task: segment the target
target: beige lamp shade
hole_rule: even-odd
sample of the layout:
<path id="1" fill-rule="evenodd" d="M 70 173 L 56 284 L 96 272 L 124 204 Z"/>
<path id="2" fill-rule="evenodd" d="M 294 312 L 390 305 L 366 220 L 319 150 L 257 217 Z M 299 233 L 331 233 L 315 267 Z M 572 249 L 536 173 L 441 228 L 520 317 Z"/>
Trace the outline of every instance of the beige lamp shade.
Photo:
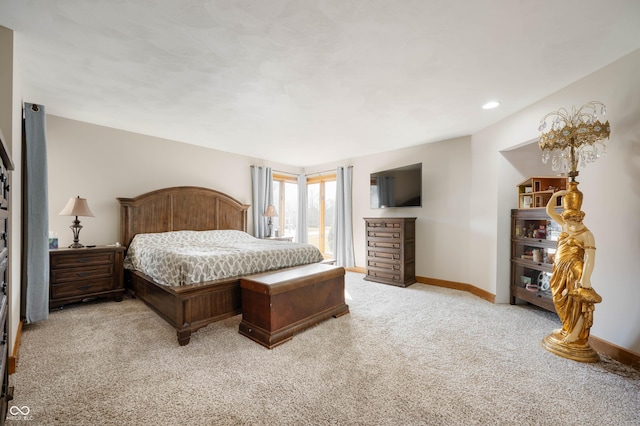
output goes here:
<path id="1" fill-rule="evenodd" d="M 269 217 L 277 217 L 278 215 L 278 214 L 274 206 L 275 205 L 268 205 L 265 211 L 264 216 Z"/>
<path id="2" fill-rule="evenodd" d="M 80 198 L 79 196 L 74 198 L 70 198 L 67 204 L 64 208 L 59 214 L 65 216 L 77 216 L 94 217 L 94 215 L 89 208 L 86 198 Z"/>

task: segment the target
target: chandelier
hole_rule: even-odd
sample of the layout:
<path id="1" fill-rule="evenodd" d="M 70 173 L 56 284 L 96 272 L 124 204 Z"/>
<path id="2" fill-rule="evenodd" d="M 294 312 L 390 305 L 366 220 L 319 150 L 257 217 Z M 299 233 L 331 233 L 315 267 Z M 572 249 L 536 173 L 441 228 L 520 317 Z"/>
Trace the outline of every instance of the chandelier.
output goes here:
<path id="1" fill-rule="evenodd" d="M 538 129 L 542 134 L 539 140 L 539 147 L 542 151 L 542 162 L 546 164 L 550 158 L 552 162 L 552 169 L 560 173 L 566 173 L 574 182 L 578 172 L 578 164 L 583 167 L 604 155 L 606 151 L 604 140 L 609 138 L 610 132 L 609 122 L 605 120 L 606 110 L 604 104 L 597 102 L 589 102 L 578 109 L 574 106 L 570 113 L 564 108 L 546 115 L 542 118 Z M 599 120 L 598 111 L 603 118 L 604 122 Z"/>

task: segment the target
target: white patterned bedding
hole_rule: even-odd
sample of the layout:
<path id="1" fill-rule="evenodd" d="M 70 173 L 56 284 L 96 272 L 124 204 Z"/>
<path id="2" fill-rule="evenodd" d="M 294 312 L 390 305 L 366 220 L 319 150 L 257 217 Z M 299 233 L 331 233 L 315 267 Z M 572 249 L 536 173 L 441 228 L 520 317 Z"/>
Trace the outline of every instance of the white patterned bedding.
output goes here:
<path id="1" fill-rule="evenodd" d="M 318 248 L 309 244 L 259 239 L 241 231 L 231 230 L 217 230 L 215 231 L 178 231 L 159 233 L 139 234 L 134 237 L 128 249 L 124 264 L 127 269 L 137 270 L 147 275 L 160 284 L 172 286 L 191 284 L 278 269 L 322 261 L 323 257 Z"/>

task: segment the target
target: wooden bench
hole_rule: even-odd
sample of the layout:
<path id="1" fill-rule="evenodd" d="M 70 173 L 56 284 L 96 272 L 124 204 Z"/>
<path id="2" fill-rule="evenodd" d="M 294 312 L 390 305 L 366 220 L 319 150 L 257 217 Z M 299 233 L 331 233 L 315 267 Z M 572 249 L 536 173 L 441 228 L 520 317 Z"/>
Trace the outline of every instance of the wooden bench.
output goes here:
<path id="1" fill-rule="evenodd" d="M 345 304 L 344 291 L 344 279 L 345 271 L 343 267 L 317 263 L 243 277 L 240 282 L 242 303 L 242 320 L 239 326 L 239 333 L 257 342 L 270 349 L 291 339 L 295 333 L 309 328 L 330 317 L 339 317 L 349 312 L 349 307 Z"/>

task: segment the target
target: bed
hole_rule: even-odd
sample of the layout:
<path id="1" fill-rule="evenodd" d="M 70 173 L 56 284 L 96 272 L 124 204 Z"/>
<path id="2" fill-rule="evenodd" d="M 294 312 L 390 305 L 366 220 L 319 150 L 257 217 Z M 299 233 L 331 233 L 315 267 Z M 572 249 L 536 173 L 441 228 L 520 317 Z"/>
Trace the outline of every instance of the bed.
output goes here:
<path id="1" fill-rule="evenodd" d="M 201 187 L 182 186 L 161 189 L 140 195 L 134 198 L 117 198 L 120 204 L 121 240 L 126 247 L 130 247 L 138 234 L 149 234 L 172 233 L 178 231 L 213 231 L 218 230 L 247 231 L 247 214 L 248 206 L 221 192 Z M 187 345 L 193 332 L 209 324 L 242 313 L 240 281 L 242 275 L 227 276 L 196 282 L 182 278 L 180 282 L 168 282 L 160 277 L 153 278 L 130 265 L 130 269 L 125 269 L 125 282 L 128 289 L 176 329 L 179 345 Z"/>

